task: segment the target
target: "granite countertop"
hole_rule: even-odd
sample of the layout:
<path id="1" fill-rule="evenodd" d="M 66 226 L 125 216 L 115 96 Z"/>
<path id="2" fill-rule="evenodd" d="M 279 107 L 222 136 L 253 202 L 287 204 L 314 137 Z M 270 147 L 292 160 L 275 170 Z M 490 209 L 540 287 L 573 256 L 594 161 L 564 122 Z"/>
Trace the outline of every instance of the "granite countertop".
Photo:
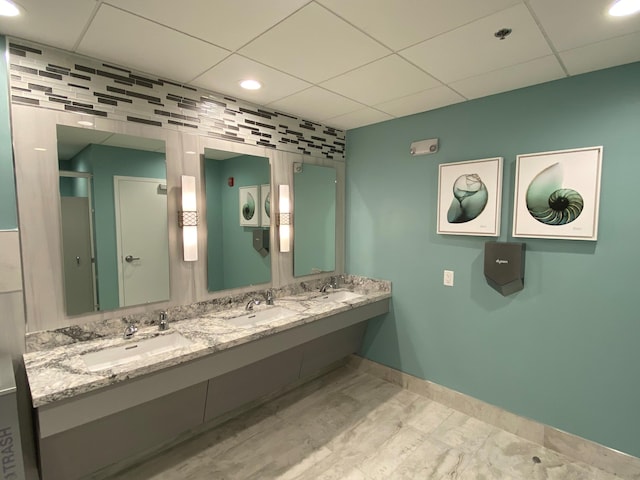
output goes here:
<path id="1" fill-rule="evenodd" d="M 155 322 L 135 321 L 125 318 L 116 324 L 110 326 L 108 334 L 92 335 L 83 330 L 82 340 L 58 345 L 50 340 L 61 335 L 55 332 L 38 332 L 39 340 L 46 339 L 37 350 L 24 354 L 24 360 L 34 408 L 36 408 L 145 375 L 268 336 L 342 312 L 391 297 L 390 282 L 348 276 L 343 287 L 332 291 L 351 291 L 362 296 L 343 302 L 330 302 L 320 300 L 325 295 L 303 283 L 298 284 L 298 288 L 287 288 L 276 291 L 275 305 L 293 311 L 295 315 L 280 320 L 243 327 L 235 326 L 225 320 L 249 313 L 245 310 L 246 298 L 252 298 L 250 293 L 238 298 L 197 304 L 169 309 L 170 329 L 160 332 Z M 160 335 L 170 335 L 176 331 L 191 342 L 188 346 L 96 372 L 89 371 L 82 356 L 86 353 L 98 351 L 111 347 L 120 346 Z M 131 340 L 122 339 L 123 325 L 136 322 L 140 329 Z M 262 302 L 254 307 L 255 313 L 272 307 Z"/>

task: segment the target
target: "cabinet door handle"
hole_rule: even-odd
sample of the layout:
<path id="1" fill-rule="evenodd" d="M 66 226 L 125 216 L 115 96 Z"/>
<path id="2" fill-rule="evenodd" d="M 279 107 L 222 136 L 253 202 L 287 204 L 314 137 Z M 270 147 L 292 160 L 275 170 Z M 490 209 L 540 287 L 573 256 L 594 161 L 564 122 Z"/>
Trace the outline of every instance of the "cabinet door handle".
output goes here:
<path id="1" fill-rule="evenodd" d="M 133 257 L 132 255 L 128 255 L 125 257 L 125 261 L 129 263 L 130 263 L 136 260 L 140 260 L 140 257 Z"/>

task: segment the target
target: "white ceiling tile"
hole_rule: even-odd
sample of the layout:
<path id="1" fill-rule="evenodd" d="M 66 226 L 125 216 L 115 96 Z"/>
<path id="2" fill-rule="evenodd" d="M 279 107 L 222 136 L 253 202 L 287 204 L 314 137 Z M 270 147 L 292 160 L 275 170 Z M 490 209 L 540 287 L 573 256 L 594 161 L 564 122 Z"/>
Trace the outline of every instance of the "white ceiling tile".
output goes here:
<path id="1" fill-rule="evenodd" d="M 271 0 L 267 2 L 260 0 L 231 1 L 225 0 L 182 0 L 178 2 L 151 0 L 109 0 L 109 3 L 136 14 L 230 50 L 236 50 L 275 24 L 291 14 L 308 2 L 308 0 Z"/>
<path id="2" fill-rule="evenodd" d="M 640 61 L 640 32 L 620 37 L 573 49 L 559 53 L 561 59 L 571 75 L 575 75 L 601 69 L 634 62 Z"/>
<path id="3" fill-rule="evenodd" d="M 72 50 L 90 19 L 93 12 L 96 7 L 96 2 L 92 0 L 56 0 L 55 2 L 38 0 L 22 0 L 18 2 L 24 9 L 24 13 L 16 17 L 0 17 L 0 31 L 4 35 L 20 37 L 68 50 Z"/>
<path id="4" fill-rule="evenodd" d="M 461 96 L 446 86 L 431 89 L 415 94 L 389 101 L 375 106 L 378 109 L 396 117 L 414 114 L 443 107 L 449 105 L 465 101 L 465 98 Z"/>
<path id="5" fill-rule="evenodd" d="M 241 54 L 310 82 L 317 83 L 336 76 L 387 55 L 391 52 L 369 37 L 317 4 L 311 3 L 240 50 Z"/>
<path id="6" fill-rule="evenodd" d="M 517 5 L 432 39 L 400 52 L 400 54 L 428 72 L 441 81 L 447 83 L 534 59 L 551 54 L 552 52 L 534 20 L 524 5 Z M 504 40 L 497 39 L 493 33 L 503 28 L 513 28 L 513 33 Z"/>
<path id="7" fill-rule="evenodd" d="M 269 107 L 280 111 L 298 116 L 308 120 L 321 121 L 361 109 L 363 105 L 318 87 L 313 87 L 272 103 L 268 104 Z"/>
<path id="8" fill-rule="evenodd" d="M 327 125 L 344 130 L 347 130 L 388 120 L 393 118 L 392 116 L 374 109 L 368 107 L 352 112 L 331 118 L 327 118 L 325 122 Z"/>
<path id="9" fill-rule="evenodd" d="M 546 82 L 562 78 L 566 76 L 563 70 L 555 56 L 551 55 L 525 63 L 507 67 L 502 69 L 451 83 L 449 86 L 467 98 L 478 98 Z"/>
<path id="10" fill-rule="evenodd" d="M 347 97 L 366 104 L 375 104 L 384 102 L 392 99 L 421 91 L 441 85 L 441 83 L 397 55 L 391 55 L 322 83 L 321 86 Z"/>
<path id="11" fill-rule="evenodd" d="M 191 84 L 258 104 L 266 104 L 313 86 L 308 83 L 238 55 L 234 54 L 224 60 L 211 69 L 195 79 Z M 262 88 L 252 91 L 241 88 L 239 82 L 246 79 L 253 79 L 261 82 Z"/>
<path id="12" fill-rule="evenodd" d="M 229 52 L 207 43 L 103 4 L 91 24 L 78 48 L 78 52 L 100 59 L 135 68 L 139 70 L 182 82 L 187 82 L 227 56 Z"/>
<path id="13" fill-rule="evenodd" d="M 607 12 L 613 0 L 561 0 L 530 0 L 529 4 L 538 18 L 556 50 L 561 51 L 619 36 L 640 31 L 640 15 L 634 15 L 626 17 L 611 17 Z"/>
<path id="14" fill-rule="evenodd" d="M 340 16 L 396 51 L 461 26 L 472 21 L 520 3 L 521 0 L 404 0 L 397 1 L 378 0 L 319 0 L 319 2 Z"/>

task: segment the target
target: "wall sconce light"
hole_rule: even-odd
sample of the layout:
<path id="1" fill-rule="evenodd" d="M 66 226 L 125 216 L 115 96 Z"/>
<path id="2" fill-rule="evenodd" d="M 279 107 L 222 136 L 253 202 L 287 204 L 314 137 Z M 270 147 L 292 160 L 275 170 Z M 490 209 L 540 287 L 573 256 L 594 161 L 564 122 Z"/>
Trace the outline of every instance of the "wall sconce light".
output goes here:
<path id="1" fill-rule="evenodd" d="M 289 185 L 285 184 L 286 185 L 279 185 L 279 212 L 277 216 L 277 222 L 279 234 L 279 238 L 280 252 L 290 252 L 290 243 L 292 223 L 292 218 L 289 193 Z"/>
<path id="2" fill-rule="evenodd" d="M 196 195 L 196 189 L 195 176 L 181 176 L 182 196 L 182 209 L 178 214 L 179 225 L 182 229 L 183 233 L 183 257 L 184 261 L 198 261 L 198 237 L 197 233 L 198 217 Z"/>

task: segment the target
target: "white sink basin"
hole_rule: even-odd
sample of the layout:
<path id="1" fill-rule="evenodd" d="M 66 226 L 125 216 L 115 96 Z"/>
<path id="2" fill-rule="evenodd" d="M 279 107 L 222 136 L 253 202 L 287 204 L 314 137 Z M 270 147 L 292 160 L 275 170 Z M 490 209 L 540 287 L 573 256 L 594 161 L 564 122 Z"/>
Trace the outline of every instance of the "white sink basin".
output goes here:
<path id="1" fill-rule="evenodd" d="M 132 340 L 123 341 L 123 344 L 115 347 L 106 348 L 102 350 L 84 354 L 82 358 L 88 370 L 93 372 L 111 368 L 132 362 L 146 359 L 153 356 L 190 346 L 193 343 L 178 333 L 174 332 L 169 334 L 161 335 L 152 338 L 144 339 L 138 341 Z"/>
<path id="2" fill-rule="evenodd" d="M 237 317 L 225 319 L 227 322 L 235 326 L 248 328 L 250 327 L 285 319 L 296 315 L 298 313 L 279 306 L 273 306 L 266 309 L 254 311 L 248 313 Z"/>
<path id="3" fill-rule="evenodd" d="M 361 299 L 363 296 L 359 294 L 353 292 L 347 291 L 338 291 L 334 292 L 330 292 L 323 295 L 313 299 L 320 302 L 340 302 L 347 303 L 352 301 Z"/>

